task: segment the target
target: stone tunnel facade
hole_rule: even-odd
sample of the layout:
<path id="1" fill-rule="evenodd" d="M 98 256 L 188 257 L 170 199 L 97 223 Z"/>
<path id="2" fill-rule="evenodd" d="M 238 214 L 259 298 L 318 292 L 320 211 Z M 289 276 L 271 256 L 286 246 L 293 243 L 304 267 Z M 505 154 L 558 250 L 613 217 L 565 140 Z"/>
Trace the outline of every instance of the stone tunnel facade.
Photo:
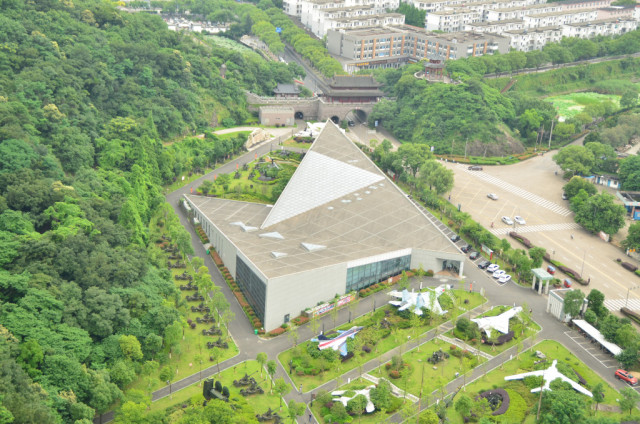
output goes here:
<path id="1" fill-rule="evenodd" d="M 357 110 L 368 116 L 373 110 L 374 103 L 328 103 L 317 97 L 309 99 L 305 98 L 289 99 L 270 97 L 262 97 L 246 91 L 246 96 L 250 111 L 258 113 L 260 106 L 286 106 L 294 109 L 294 114 L 302 113 L 304 119 L 314 119 L 320 121 L 324 121 L 336 117 L 340 120 L 344 120 L 349 112 Z"/>

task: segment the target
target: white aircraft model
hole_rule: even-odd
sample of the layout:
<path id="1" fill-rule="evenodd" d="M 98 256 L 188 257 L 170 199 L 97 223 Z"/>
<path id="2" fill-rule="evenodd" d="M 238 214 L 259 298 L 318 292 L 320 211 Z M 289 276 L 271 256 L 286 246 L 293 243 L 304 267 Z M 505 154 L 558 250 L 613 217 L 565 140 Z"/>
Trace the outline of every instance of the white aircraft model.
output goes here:
<path id="1" fill-rule="evenodd" d="M 542 390 L 550 390 L 550 383 L 556 379 L 560 378 L 563 381 L 568 383 L 577 391 L 590 397 L 593 397 L 592 393 L 574 381 L 562 374 L 557 369 L 557 360 L 554 360 L 551 366 L 545 370 L 540 370 L 504 377 L 507 381 L 524 379 L 525 377 L 532 376 L 542 376 L 544 380 L 544 384 L 542 387 L 538 387 L 531 390 L 532 393 L 536 393 Z"/>
<path id="2" fill-rule="evenodd" d="M 513 317 L 518 313 L 522 311 L 522 307 L 515 307 L 497 316 L 479 318 L 471 319 L 471 321 L 477 323 L 480 329 L 481 330 L 485 331 L 488 337 L 491 337 L 491 330 L 495 329 L 496 330 L 506 335 L 509 331 L 509 320 Z"/>
<path id="3" fill-rule="evenodd" d="M 388 292 L 390 296 L 401 299 L 389 301 L 389 303 L 395 306 L 398 306 L 400 311 L 411 308 L 411 311 L 418 315 L 422 315 L 422 308 L 430 309 L 433 301 L 433 312 L 442 315 L 446 313 L 442 308 L 437 299 L 443 293 L 452 287 L 449 285 L 441 285 L 433 289 L 427 289 L 427 291 L 421 292 L 409 292 L 405 289 L 401 292 L 395 291 Z"/>
<path id="4" fill-rule="evenodd" d="M 347 338 L 354 338 L 356 334 L 365 327 L 359 327 L 355 326 L 348 330 L 337 330 L 338 334 L 337 336 L 331 339 L 328 339 L 322 335 L 317 338 L 310 340 L 313 342 L 319 342 L 318 347 L 321 351 L 325 349 L 330 348 L 336 351 L 339 351 L 340 355 L 345 356 L 347 355 Z"/>

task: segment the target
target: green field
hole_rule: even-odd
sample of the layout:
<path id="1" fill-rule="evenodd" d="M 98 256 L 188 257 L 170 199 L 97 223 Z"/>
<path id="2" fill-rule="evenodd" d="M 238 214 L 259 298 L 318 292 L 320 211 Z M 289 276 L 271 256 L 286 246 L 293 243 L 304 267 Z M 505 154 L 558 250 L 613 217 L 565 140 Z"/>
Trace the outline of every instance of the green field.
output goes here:
<path id="1" fill-rule="evenodd" d="M 228 38 L 219 36 L 209 35 L 204 37 L 206 40 L 219 47 L 236 51 L 242 53 L 253 53 L 253 50 L 238 42 L 232 40 Z"/>
<path id="2" fill-rule="evenodd" d="M 612 101 L 619 109 L 620 105 L 619 102 L 621 96 L 602 94 L 591 92 L 579 92 L 568 94 L 548 97 L 544 100 L 551 102 L 558 112 L 559 116 L 562 118 L 568 119 L 573 117 L 582 112 L 587 106 L 600 104 L 607 101 Z"/>

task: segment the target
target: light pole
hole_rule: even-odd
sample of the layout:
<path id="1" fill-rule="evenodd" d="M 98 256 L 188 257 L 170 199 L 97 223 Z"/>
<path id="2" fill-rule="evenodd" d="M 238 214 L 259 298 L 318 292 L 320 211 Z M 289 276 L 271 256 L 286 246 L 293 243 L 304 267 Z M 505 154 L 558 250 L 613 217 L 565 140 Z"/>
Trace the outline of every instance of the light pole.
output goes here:
<path id="1" fill-rule="evenodd" d="M 167 380 L 167 384 L 169 385 L 170 389 L 170 399 L 172 396 L 172 389 L 171 380 Z"/>
<path id="2" fill-rule="evenodd" d="M 628 300 L 630 291 L 633 290 L 640 289 L 640 286 L 636 286 L 628 288 L 627 294 L 626 298 L 625 307 L 626 308 L 628 304 Z"/>

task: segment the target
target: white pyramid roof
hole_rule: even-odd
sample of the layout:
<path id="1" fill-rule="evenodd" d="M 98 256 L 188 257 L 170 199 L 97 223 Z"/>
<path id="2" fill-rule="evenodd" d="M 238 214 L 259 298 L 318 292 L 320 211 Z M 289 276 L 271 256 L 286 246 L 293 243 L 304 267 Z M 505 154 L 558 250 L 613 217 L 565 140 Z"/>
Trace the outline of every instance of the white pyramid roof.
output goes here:
<path id="1" fill-rule="evenodd" d="M 305 156 L 300 165 L 262 225 L 263 229 L 298 215 L 369 186 L 384 179 L 382 175 L 371 172 L 311 150 Z M 352 199 L 342 199 L 347 204 Z"/>

